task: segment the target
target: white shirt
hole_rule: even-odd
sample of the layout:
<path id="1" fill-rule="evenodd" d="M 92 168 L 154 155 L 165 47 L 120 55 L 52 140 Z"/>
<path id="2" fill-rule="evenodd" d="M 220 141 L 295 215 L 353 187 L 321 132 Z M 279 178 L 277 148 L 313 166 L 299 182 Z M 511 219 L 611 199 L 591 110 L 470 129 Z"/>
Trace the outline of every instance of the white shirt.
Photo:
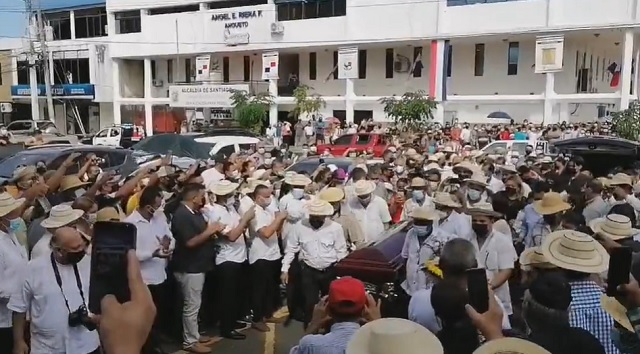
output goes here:
<path id="1" fill-rule="evenodd" d="M 467 215 L 463 213 L 459 213 L 453 210 L 450 215 L 439 223 L 439 228 L 448 233 L 464 239 L 470 239 L 473 233 L 471 226 L 471 218 Z"/>
<path id="2" fill-rule="evenodd" d="M 271 261 L 280 259 L 281 257 L 277 234 L 275 233 L 268 238 L 264 238 L 259 235 L 258 231 L 263 228 L 270 225 L 275 219 L 275 214 L 270 207 L 264 208 L 256 204 L 255 207 L 255 218 L 250 222 L 249 232 L 251 243 L 249 253 L 249 263 L 252 264 L 261 259 Z"/>
<path id="3" fill-rule="evenodd" d="M 324 224 L 317 230 L 312 228 L 308 223 L 308 218 L 295 225 L 292 231 L 286 248 L 282 266 L 282 272 L 287 272 L 295 256 L 299 251 L 299 260 L 303 262 L 310 267 L 319 270 L 323 270 L 343 259 L 348 253 L 344 231 L 341 225 L 327 218 Z"/>
<path id="4" fill-rule="evenodd" d="M 166 268 L 168 263 L 168 259 L 153 256 L 154 252 L 162 247 L 160 241 L 165 235 L 171 239 L 170 250 L 175 249 L 175 239 L 174 239 L 165 215 L 161 211 L 157 211 L 151 219 L 147 220 L 136 210 L 123 221 L 135 225 L 137 229 L 136 246 L 136 255 L 139 261 L 143 280 L 147 285 L 157 285 L 163 283 L 166 279 Z"/>
<path id="5" fill-rule="evenodd" d="M 469 129 L 465 128 L 464 127 L 461 131 L 460 137 L 463 142 L 469 142 L 471 138 L 471 132 Z"/>
<path id="6" fill-rule="evenodd" d="M 426 274 L 422 269 L 427 261 L 432 260 L 440 255 L 442 248 L 447 241 L 457 237 L 444 231 L 441 228 L 434 226 L 432 233 L 420 242 L 416 232 L 413 228 L 407 232 L 402 250 L 401 255 L 406 261 L 406 279 L 401 285 L 406 292 L 410 295 L 419 290 L 427 288 Z"/>
<path id="7" fill-rule="evenodd" d="M 372 194 L 370 203 L 365 208 L 361 203 L 357 197 L 352 197 L 347 204 L 348 209 L 352 212 L 364 232 L 366 243 L 376 241 L 385 231 L 384 223 L 391 223 L 391 218 L 387 204 L 383 198 Z"/>
<path id="8" fill-rule="evenodd" d="M 244 263 L 247 259 L 247 249 L 244 236 L 240 235 L 235 241 L 231 241 L 222 237 L 217 239 L 220 248 L 216 256 L 216 264 L 218 265 L 224 262 Z M 240 223 L 241 218 L 237 211 L 232 207 L 228 208 L 219 204 L 214 204 L 207 207 L 212 218 L 210 222 L 219 222 L 227 226 L 225 228 L 222 232 L 222 234 L 226 234 L 237 227 Z"/>
<path id="9" fill-rule="evenodd" d="M 298 199 L 294 198 L 292 194 L 289 193 L 282 197 L 279 203 L 279 210 L 288 213 L 287 219 L 285 221 L 283 225 L 282 234 L 283 240 L 285 243 L 294 226 L 300 223 L 300 221 L 309 216 L 305 208 L 306 199 Z M 286 242 L 285 247 L 286 249 Z"/>
<path id="10" fill-rule="evenodd" d="M 225 175 L 221 173 L 214 167 L 203 171 L 201 174 L 202 179 L 203 177 L 203 182 L 204 186 L 208 189 L 209 188 L 215 183 L 224 179 L 225 179 Z"/>
<path id="11" fill-rule="evenodd" d="M 35 244 L 31 251 L 31 259 L 35 259 L 44 256 L 48 256 L 51 251 L 50 246 L 50 242 L 53 235 L 47 231 Z"/>
<path id="12" fill-rule="evenodd" d="M 29 262 L 25 271 L 25 280 L 19 291 L 12 295 L 7 307 L 13 311 L 21 313 L 30 313 L 31 321 L 30 329 L 31 335 L 30 354 L 88 354 L 99 347 L 99 338 L 98 331 L 88 331 L 84 326 L 68 327 L 68 320 L 69 311 L 75 311 L 83 304 L 72 266 L 57 264 L 62 283 L 62 291 L 57 284 L 50 258 L 46 257 L 39 257 Z M 88 301 L 91 257 L 86 255 L 77 265 L 82 285 L 85 300 Z M 65 296 L 69 304 L 68 310 L 65 304 Z"/>
<path id="13" fill-rule="evenodd" d="M 28 260 L 26 248 L 21 245 L 14 234 L 10 234 L 0 231 L 0 279 L 2 279 L 0 282 L 0 328 L 10 328 L 12 325 L 12 313 L 7 307 L 10 297 L 19 290 L 24 281 L 24 270 L 27 266 Z"/>
<path id="14" fill-rule="evenodd" d="M 417 208 L 422 207 L 434 207 L 433 201 L 432 197 L 425 194 L 425 198 L 421 204 L 417 202 L 412 198 L 405 201 L 403 209 L 401 216 L 401 221 L 407 220 L 411 217 L 411 213 Z"/>
<path id="15" fill-rule="evenodd" d="M 499 179 L 493 176 L 491 176 L 491 177 L 488 184 L 488 189 L 495 193 L 502 191 L 505 189 L 504 183 Z"/>
<path id="16" fill-rule="evenodd" d="M 304 131 L 306 136 L 310 136 L 314 135 L 314 130 L 312 126 L 308 125 L 304 127 Z"/>

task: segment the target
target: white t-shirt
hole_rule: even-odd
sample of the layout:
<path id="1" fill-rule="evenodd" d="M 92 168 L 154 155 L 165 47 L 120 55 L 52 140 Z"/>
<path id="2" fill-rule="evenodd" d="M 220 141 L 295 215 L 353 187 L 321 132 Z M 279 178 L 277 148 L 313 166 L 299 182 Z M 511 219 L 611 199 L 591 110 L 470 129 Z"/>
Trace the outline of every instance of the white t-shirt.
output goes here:
<path id="1" fill-rule="evenodd" d="M 365 208 L 357 197 L 352 197 L 347 204 L 348 208 L 353 214 L 364 232 L 365 238 L 365 242 L 369 243 L 370 242 L 375 241 L 385 232 L 384 223 L 391 223 L 391 218 L 387 204 L 383 198 L 372 194 L 370 203 Z"/>
<path id="2" fill-rule="evenodd" d="M 312 126 L 308 125 L 304 127 L 304 131 L 306 136 L 313 136 L 314 134 L 314 130 Z"/>
<path id="3" fill-rule="evenodd" d="M 50 246 L 50 242 L 52 237 L 52 233 L 46 232 L 35 244 L 31 251 L 31 259 L 35 259 L 44 256 L 48 256 L 51 251 Z"/>
<path id="4" fill-rule="evenodd" d="M 206 170 L 201 173 L 201 177 L 203 178 L 203 182 L 204 186 L 208 189 L 214 184 L 219 181 L 225 179 L 225 175 L 221 173 L 215 168 L 211 168 Z"/>
<path id="5" fill-rule="evenodd" d="M 224 262 L 231 262 L 242 263 L 247 260 L 247 250 L 244 236 L 240 235 L 236 240 L 232 242 L 222 237 L 217 240 L 220 247 L 219 251 L 216 257 L 216 265 L 220 264 Z M 221 233 L 225 234 L 236 228 L 239 225 L 241 217 L 233 207 L 229 208 L 223 206 L 219 204 L 214 204 L 209 206 L 210 213 L 211 217 L 210 222 L 219 222 L 227 226 Z"/>
<path id="6" fill-rule="evenodd" d="M 11 296 L 20 289 L 24 281 L 24 271 L 28 262 L 28 258 L 26 248 L 20 244 L 18 240 L 14 234 L 8 234 L 0 231 L 0 324 L 0 328 L 10 328 L 12 325 L 12 313 L 6 306 Z"/>
<path id="7" fill-rule="evenodd" d="M 255 216 L 251 223 L 250 222 L 249 232 L 251 243 L 249 254 L 249 263 L 252 264 L 261 259 L 271 261 L 280 259 L 281 257 L 277 234 L 274 233 L 270 238 L 264 238 L 258 235 L 258 231 L 264 227 L 269 226 L 275 219 L 275 214 L 270 207 L 264 208 L 256 204 L 255 209 Z"/>

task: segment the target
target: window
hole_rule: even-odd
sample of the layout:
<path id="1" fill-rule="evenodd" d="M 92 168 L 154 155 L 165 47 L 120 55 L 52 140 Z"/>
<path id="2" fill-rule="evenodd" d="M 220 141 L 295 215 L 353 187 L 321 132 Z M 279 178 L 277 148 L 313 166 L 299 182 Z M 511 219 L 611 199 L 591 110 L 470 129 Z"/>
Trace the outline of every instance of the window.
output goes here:
<path id="1" fill-rule="evenodd" d="M 122 12 L 115 13 L 116 25 L 117 32 L 120 34 L 132 33 L 136 33 L 141 32 L 141 15 L 139 10 L 130 11 Z"/>
<path id="2" fill-rule="evenodd" d="M 149 9 L 149 15 L 151 16 L 155 15 L 170 14 L 176 13 L 193 12 L 199 11 L 199 6 L 200 5 L 197 4 L 193 5 L 178 6 L 170 7 L 166 7 Z"/>
<path id="3" fill-rule="evenodd" d="M 511 147 L 511 151 L 513 152 L 514 151 L 518 152 L 520 155 L 520 156 L 524 156 L 526 152 L 526 148 L 529 144 L 528 142 L 522 143 L 518 143 L 514 142 Z"/>
<path id="4" fill-rule="evenodd" d="M 0 63 L 0 85 L 3 85 L 2 79 L 3 75 L 2 68 L 2 63 Z"/>
<path id="5" fill-rule="evenodd" d="M 109 159 L 110 167 L 114 167 L 119 166 L 125 163 L 126 157 L 126 153 L 121 151 L 109 151 L 108 155 Z"/>
<path id="6" fill-rule="evenodd" d="M 76 10 L 74 16 L 76 38 L 87 38 L 107 36 L 107 14 L 105 8 L 97 8 L 99 9 Z"/>
<path id="7" fill-rule="evenodd" d="M 346 134 L 348 135 L 343 135 L 335 139 L 333 143 L 335 145 L 351 145 L 352 139 L 353 139 L 353 135 L 351 134 Z"/>
<path id="8" fill-rule="evenodd" d="M 71 27 L 70 12 L 64 12 L 62 13 L 55 13 L 47 14 L 44 19 L 51 26 L 54 40 L 60 40 L 71 39 Z"/>
<path id="9" fill-rule="evenodd" d="M 32 122 L 28 121 L 18 121 L 10 123 L 7 127 L 8 132 L 9 131 L 30 130 L 32 129 Z"/>
<path id="10" fill-rule="evenodd" d="M 173 83 L 173 61 L 172 59 L 168 59 L 167 62 L 167 82 L 169 83 Z"/>
<path id="11" fill-rule="evenodd" d="M 337 69 L 338 63 L 338 53 L 339 52 L 335 51 L 333 53 L 333 69 L 332 73 L 333 75 L 333 79 L 338 79 L 338 67 Z"/>
<path id="12" fill-rule="evenodd" d="M 115 137 L 120 135 L 119 131 L 117 130 L 119 129 L 111 129 L 110 132 L 109 136 L 111 137 Z"/>
<path id="13" fill-rule="evenodd" d="M 493 154 L 497 153 L 499 149 L 506 150 L 507 148 L 507 143 L 505 142 L 497 142 L 491 144 L 486 147 L 483 151 L 484 154 Z"/>
<path id="14" fill-rule="evenodd" d="M 394 49 L 390 48 L 386 49 L 385 58 L 385 77 L 388 78 L 393 78 L 394 68 Z"/>
<path id="15" fill-rule="evenodd" d="M 485 45 L 483 44 L 476 44 L 475 47 L 474 69 L 474 75 L 477 76 L 483 76 L 484 72 L 484 59 Z"/>
<path id="16" fill-rule="evenodd" d="M 240 151 L 248 151 L 253 150 L 255 151 L 256 144 L 238 144 L 239 146 Z"/>
<path id="17" fill-rule="evenodd" d="M 98 138 L 103 138 L 108 136 L 108 133 L 109 129 L 105 129 L 103 130 L 102 130 L 97 134 L 94 136 Z"/>
<path id="18" fill-rule="evenodd" d="M 192 76 L 191 69 L 191 60 L 192 59 L 189 58 L 185 59 L 185 82 L 187 83 L 191 83 L 191 74 Z"/>
<path id="19" fill-rule="evenodd" d="M 243 59 L 243 79 L 245 82 L 249 82 L 251 79 L 250 61 L 250 56 L 244 56 Z"/>
<path id="20" fill-rule="evenodd" d="M 235 147 L 232 143 L 232 145 L 228 145 L 223 147 L 218 150 L 216 154 L 221 154 L 225 156 L 226 157 L 228 157 L 235 152 Z"/>
<path id="21" fill-rule="evenodd" d="M 366 145 L 370 142 L 372 135 L 368 134 L 359 134 L 357 137 L 356 145 Z"/>
<path id="22" fill-rule="evenodd" d="M 311 0 L 303 2 L 299 1 L 276 1 L 277 15 L 277 20 L 280 21 L 299 20 L 331 17 L 346 16 L 346 0 Z"/>
<path id="23" fill-rule="evenodd" d="M 417 78 L 422 77 L 422 47 L 414 47 L 413 59 L 414 63 L 413 76 Z"/>
<path id="24" fill-rule="evenodd" d="M 519 52 L 519 42 L 511 42 L 509 43 L 508 52 L 508 75 L 517 75 L 518 68 Z"/>
<path id="25" fill-rule="evenodd" d="M 89 58 L 79 58 L 77 59 L 54 59 L 53 63 L 54 67 L 54 84 L 86 84 L 90 83 L 90 79 Z"/>
<path id="26" fill-rule="evenodd" d="M 451 77 L 452 73 L 452 45 L 448 45 L 447 54 L 447 69 L 446 67 L 447 73 L 447 77 Z"/>
<path id="27" fill-rule="evenodd" d="M 229 81 L 229 57 L 223 57 L 223 82 L 228 83 Z"/>
<path id="28" fill-rule="evenodd" d="M 151 70 L 151 76 L 152 80 L 156 80 L 156 64 L 155 60 L 151 60 L 150 62 Z"/>
<path id="29" fill-rule="evenodd" d="M 365 50 L 359 50 L 358 55 L 358 78 L 361 79 L 366 79 L 367 67 L 367 51 Z"/>
<path id="30" fill-rule="evenodd" d="M 316 52 L 312 52 L 310 53 L 309 54 L 309 80 L 316 80 L 317 76 L 317 54 Z"/>

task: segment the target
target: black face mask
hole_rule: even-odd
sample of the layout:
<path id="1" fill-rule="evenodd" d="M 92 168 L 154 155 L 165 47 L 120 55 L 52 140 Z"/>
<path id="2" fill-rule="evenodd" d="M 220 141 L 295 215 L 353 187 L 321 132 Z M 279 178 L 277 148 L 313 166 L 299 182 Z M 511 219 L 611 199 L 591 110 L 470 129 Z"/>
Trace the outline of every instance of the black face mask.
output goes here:
<path id="1" fill-rule="evenodd" d="M 557 225 L 558 219 L 558 215 L 556 214 L 552 214 L 548 215 L 543 215 L 543 220 L 549 225 L 553 225 L 553 226 Z"/>
<path id="2" fill-rule="evenodd" d="M 472 223 L 472 228 L 478 237 L 483 237 L 487 236 L 488 232 L 488 225 L 484 224 L 474 223 Z"/>
<path id="3" fill-rule="evenodd" d="M 567 173 L 571 174 L 575 174 L 576 173 L 576 169 L 574 168 L 566 168 Z"/>
<path id="4" fill-rule="evenodd" d="M 309 223 L 313 229 L 317 230 L 318 229 L 323 226 L 324 222 L 325 222 L 324 218 L 319 219 L 317 218 L 309 218 Z"/>
<path id="5" fill-rule="evenodd" d="M 506 194 L 513 195 L 517 193 L 517 190 L 514 188 L 509 187 L 505 187 L 505 191 L 508 193 Z"/>
<path id="6" fill-rule="evenodd" d="M 84 257 L 85 255 L 85 251 L 79 251 L 77 252 L 67 252 L 64 257 L 67 264 L 76 264 L 80 262 Z"/>

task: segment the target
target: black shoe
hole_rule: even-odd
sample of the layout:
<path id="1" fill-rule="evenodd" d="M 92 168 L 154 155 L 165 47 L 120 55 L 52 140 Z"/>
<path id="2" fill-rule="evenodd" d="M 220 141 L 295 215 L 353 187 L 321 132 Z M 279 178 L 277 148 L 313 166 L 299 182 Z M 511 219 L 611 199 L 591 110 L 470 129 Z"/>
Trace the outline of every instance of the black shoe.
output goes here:
<path id="1" fill-rule="evenodd" d="M 243 322 L 237 321 L 234 326 L 234 330 L 244 329 L 248 327 L 248 324 Z"/>
<path id="2" fill-rule="evenodd" d="M 246 337 L 247 336 L 234 330 L 232 331 L 227 333 L 223 333 L 222 336 L 223 337 L 228 339 L 237 340 L 244 340 Z"/>

